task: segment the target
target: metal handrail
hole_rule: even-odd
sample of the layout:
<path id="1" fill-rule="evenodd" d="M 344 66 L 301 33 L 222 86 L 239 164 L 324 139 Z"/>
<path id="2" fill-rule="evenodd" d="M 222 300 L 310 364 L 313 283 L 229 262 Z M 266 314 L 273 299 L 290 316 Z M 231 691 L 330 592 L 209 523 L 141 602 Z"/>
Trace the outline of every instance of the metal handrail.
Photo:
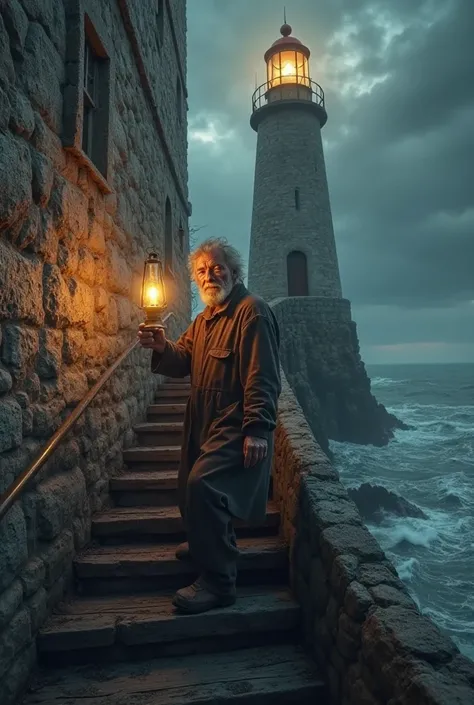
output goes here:
<path id="1" fill-rule="evenodd" d="M 101 376 L 57 430 L 39 454 L 13 482 L 4 494 L 0 496 L 0 522 L 12 506 L 19 498 L 22 493 L 66 435 L 90 404 L 117 368 L 138 344 L 140 340 L 134 340 L 119 356 Z M 176 315 L 170 311 L 163 319 L 163 323 Z"/>
<path id="2" fill-rule="evenodd" d="M 286 77 L 295 79 L 294 83 L 279 83 L 277 79 L 267 81 L 259 86 L 254 92 L 252 96 L 252 113 L 269 104 L 269 92 L 271 91 L 273 97 L 273 101 L 279 100 L 283 101 L 288 100 L 301 100 L 314 103 L 324 109 L 325 103 L 324 92 L 321 86 L 308 77 L 294 75 L 294 77 Z M 292 93 L 288 95 L 288 89 L 292 89 Z"/>

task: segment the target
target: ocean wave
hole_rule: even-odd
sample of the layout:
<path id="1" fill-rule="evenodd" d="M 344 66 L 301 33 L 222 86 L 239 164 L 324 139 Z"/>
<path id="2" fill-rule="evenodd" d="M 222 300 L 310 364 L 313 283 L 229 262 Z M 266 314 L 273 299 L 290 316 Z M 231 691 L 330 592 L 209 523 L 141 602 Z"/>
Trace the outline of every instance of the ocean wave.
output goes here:
<path id="1" fill-rule="evenodd" d="M 385 387 L 389 386 L 402 384 L 408 382 L 408 380 L 395 380 L 390 378 L 382 377 L 374 377 L 371 381 L 371 387 Z"/>

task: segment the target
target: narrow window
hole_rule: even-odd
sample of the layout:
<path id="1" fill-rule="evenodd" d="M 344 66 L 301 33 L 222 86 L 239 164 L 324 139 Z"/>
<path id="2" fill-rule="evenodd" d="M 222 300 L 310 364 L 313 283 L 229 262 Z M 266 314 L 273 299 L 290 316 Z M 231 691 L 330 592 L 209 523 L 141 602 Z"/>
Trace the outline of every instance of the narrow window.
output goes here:
<path id="1" fill-rule="evenodd" d="M 184 251 L 184 244 L 185 232 L 181 221 L 180 221 L 178 233 L 179 235 L 180 249 L 183 254 Z"/>
<path id="2" fill-rule="evenodd" d="M 298 188 L 296 188 L 294 194 L 295 204 L 295 208 L 296 210 L 300 210 L 300 189 Z"/>
<path id="3" fill-rule="evenodd" d="M 169 198 L 167 198 L 165 208 L 165 245 L 164 249 L 165 271 L 172 271 L 173 267 L 173 247 L 172 224 L 172 217 L 171 204 Z"/>
<path id="4" fill-rule="evenodd" d="M 287 261 L 288 296 L 309 296 L 308 281 L 307 262 L 306 255 L 300 251 L 293 251 L 288 254 Z"/>
<path id="5" fill-rule="evenodd" d="M 85 16 L 85 25 L 83 83 L 82 150 L 105 177 L 107 173 L 107 138 L 109 114 L 109 60 L 89 17 Z"/>

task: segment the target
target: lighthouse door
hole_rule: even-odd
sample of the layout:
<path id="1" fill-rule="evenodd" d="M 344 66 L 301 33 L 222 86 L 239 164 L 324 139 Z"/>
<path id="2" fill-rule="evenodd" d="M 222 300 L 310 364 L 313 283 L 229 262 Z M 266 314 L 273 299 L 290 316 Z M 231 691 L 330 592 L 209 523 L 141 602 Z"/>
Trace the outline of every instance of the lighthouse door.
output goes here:
<path id="1" fill-rule="evenodd" d="M 300 251 L 293 251 L 288 254 L 287 261 L 288 296 L 309 296 L 308 285 L 308 276 L 306 255 Z"/>

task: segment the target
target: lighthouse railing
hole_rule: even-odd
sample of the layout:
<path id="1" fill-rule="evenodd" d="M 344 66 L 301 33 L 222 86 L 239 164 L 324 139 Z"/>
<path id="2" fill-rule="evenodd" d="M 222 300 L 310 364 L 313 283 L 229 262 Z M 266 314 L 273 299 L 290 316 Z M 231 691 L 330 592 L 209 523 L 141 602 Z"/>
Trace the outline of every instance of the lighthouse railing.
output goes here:
<path id="1" fill-rule="evenodd" d="M 314 81 L 306 77 L 295 76 L 293 81 L 287 80 L 294 77 L 285 77 L 285 82 L 277 82 L 277 79 L 263 83 L 255 90 L 252 96 L 252 112 L 255 112 L 271 102 L 290 100 L 306 101 L 314 103 L 324 109 L 324 92 L 321 86 Z"/>

